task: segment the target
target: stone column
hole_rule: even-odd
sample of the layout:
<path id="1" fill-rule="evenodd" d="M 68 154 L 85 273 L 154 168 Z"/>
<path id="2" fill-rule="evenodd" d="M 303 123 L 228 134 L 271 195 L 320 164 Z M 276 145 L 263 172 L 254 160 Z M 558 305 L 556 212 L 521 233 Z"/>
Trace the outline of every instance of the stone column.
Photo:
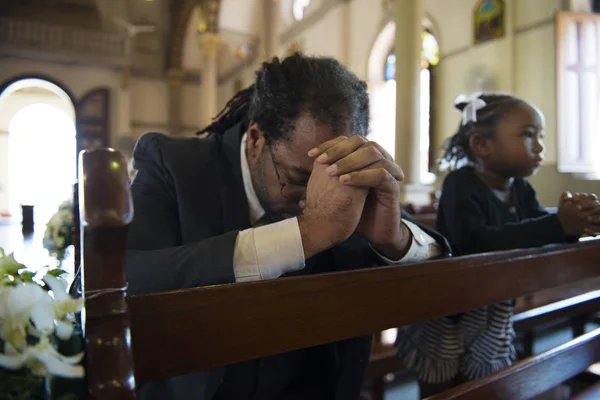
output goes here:
<path id="1" fill-rule="evenodd" d="M 169 110 L 169 135 L 177 136 L 181 134 L 181 107 L 182 87 L 184 74 L 182 70 L 178 68 L 172 68 L 168 70 L 167 78 L 168 82 Z"/>
<path id="2" fill-rule="evenodd" d="M 279 56 L 281 23 L 281 5 L 280 0 L 264 0 L 265 18 L 266 23 L 265 38 L 265 50 L 266 60 L 269 61 L 274 57 Z"/>
<path id="3" fill-rule="evenodd" d="M 346 67 L 350 67 L 351 39 L 351 23 L 350 2 L 344 0 L 342 6 L 342 18 L 341 41 L 341 47 L 340 62 L 346 66 Z"/>
<path id="4" fill-rule="evenodd" d="M 405 176 L 403 191 L 404 201 L 416 201 L 410 198 L 409 193 L 420 185 L 419 161 L 420 157 L 419 139 L 420 135 L 420 82 L 421 60 L 421 44 L 423 5 L 422 0 L 396 0 L 395 4 L 396 38 L 395 48 L 396 58 L 396 133 L 395 160 L 403 169 Z"/>
<path id="5" fill-rule="evenodd" d="M 219 34 L 210 32 L 206 32 L 199 36 L 199 43 L 203 57 L 203 67 L 201 73 L 201 79 L 198 102 L 200 108 L 199 117 L 199 128 L 201 129 L 209 125 L 217 113 L 217 71 L 218 53 L 221 43 L 221 38 Z"/>
<path id="6" fill-rule="evenodd" d="M 131 136 L 131 107 L 130 84 L 131 74 L 129 68 L 126 68 L 122 71 L 120 85 L 117 94 L 117 122 L 116 136 Z"/>

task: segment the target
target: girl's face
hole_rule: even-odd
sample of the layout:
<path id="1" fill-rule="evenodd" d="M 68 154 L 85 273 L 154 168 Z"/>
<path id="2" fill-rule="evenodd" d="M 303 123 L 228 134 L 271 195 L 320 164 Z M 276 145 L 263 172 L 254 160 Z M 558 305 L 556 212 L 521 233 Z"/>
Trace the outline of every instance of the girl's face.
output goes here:
<path id="1" fill-rule="evenodd" d="M 484 158 L 485 167 L 505 177 L 526 177 L 535 174 L 540 167 L 544 159 L 544 147 L 543 142 L 545 125 L 544 116 L 540 111 L 529 105 L 524 103 L 511 110 L 497 123 L 495 134 L 490 141 L 491 150 L 488 156 Z"/>

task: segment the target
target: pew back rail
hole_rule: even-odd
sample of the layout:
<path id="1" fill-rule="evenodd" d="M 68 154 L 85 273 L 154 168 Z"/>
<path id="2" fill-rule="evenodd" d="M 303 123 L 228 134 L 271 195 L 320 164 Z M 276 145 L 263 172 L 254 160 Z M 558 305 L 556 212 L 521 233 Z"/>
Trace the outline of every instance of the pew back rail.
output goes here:
<path id="1" fill-rule="evenodd" d="M 518 297 L 544 289 L 590 278 L 599 275 L 600 242 L 594 241 L 575 245 L 495 253 L 425 262 L 401 267 L 395 266 L 242 284 L 235 284 L 131 297 L 128 302 L 132 312 L 132 328 L 137 378 L 141 382 L 229 364 L 373 333 L 388 328 L 405 325 L 464 311 L 499 301 Z"/>

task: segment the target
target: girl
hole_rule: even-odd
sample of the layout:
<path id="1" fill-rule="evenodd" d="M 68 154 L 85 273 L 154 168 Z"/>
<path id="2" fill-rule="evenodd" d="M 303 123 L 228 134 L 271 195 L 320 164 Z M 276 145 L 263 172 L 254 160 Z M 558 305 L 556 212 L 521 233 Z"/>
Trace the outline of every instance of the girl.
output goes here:
<path id="1" fill-rule="evenodd" d="M 450 242 L 457 255 L 540 246 L 577 240 L 584 232 L 592 234 L 598 230 L 595 214 L 600 210 L 595 195 L 562 195 L 557 214 L 549 214 L 537 201 L 534 189 L 524 178 L 535 174 L 543 162 L 544 116 L 538 109 L 521 99 L 509 95 L 491 94 L 476 94 L 468 98 L 461 95 L 455 106 L 463 113 L 458 131 L 448 140 L 441 163 L 453 170 L 445 179 L 438 211 L 437 228 Z M 422 396 L 426 397 L 459 383 L 478 378 L 508 366 L 515 357 L 511 317 L 513 313 L 515 301 L 509 300 L 464 313 L 401 329 L 398 336 L 399 354 L 407 367 L 416 371 L 421 385 Z"/>

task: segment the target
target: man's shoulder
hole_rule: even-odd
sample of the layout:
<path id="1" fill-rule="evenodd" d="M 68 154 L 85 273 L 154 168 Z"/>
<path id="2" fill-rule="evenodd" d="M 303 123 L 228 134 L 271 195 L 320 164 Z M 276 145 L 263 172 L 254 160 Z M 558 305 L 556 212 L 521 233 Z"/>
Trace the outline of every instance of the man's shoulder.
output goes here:
<path id="1" fill-rule="evenodd" d="M 133 167 L 148 162 L 163 165 L 178 170 L 194 170 L 212 168 L 212 164 L 218 164 L 222 158 L 222 149 L 220 137 L 208 137 L 204 138 L 188 137 L 175 137 L 156 132 L 144 133 L 138 140 L 133 151 Z"/>
<path id="2" fill-rule="evenodd" d="M 134 149 L 134 156 L 145 153 L 151 155 L 159 156 L 163 157 L 171 155 L 178 157 L 188 154 L 197 156 L 203 153 L 209 154 L 214 153 L 215 148 L 219 147 L 220 143 L 217 137 L 211 136 L 206 138 L 188 137 L 176 137 L 157 132 L 148 132 L 139 137 Z"/>

